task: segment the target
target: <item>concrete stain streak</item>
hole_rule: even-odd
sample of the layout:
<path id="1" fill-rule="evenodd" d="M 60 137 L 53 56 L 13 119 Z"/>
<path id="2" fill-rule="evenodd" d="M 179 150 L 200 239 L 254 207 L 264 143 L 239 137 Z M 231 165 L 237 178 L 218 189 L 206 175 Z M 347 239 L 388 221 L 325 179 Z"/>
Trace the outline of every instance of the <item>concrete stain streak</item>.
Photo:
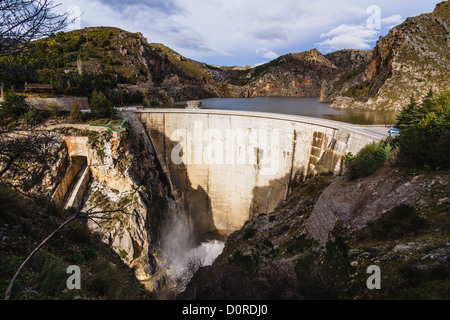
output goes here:
<path id="1" fill-rule="evenodd" d="M 341 173 L 345 154 L 349 152 L 355 154 L 368 143 L 381 140 L 382 135 L 349 124 L 321 119 L 268 113 L 217 110 L 156 109 L 144 109 L 131 112 L 132 116 L 138 119 L 143 125 L 155 146 L 154 150 L 161 150 L 164 154 L 154 155 L 165 160 L 171 183 L 184 202 L 186 210 L 193 221 L 198 223 L 198 234 L 217 232 L 226 236 L 238 229 L 250 218 L 259 214 L 272 212 L 276 207 L 289 193 L 291 183 L 311 175 Z M 173 161 L 173 149 L 179 151 L 180 160 Z"/>

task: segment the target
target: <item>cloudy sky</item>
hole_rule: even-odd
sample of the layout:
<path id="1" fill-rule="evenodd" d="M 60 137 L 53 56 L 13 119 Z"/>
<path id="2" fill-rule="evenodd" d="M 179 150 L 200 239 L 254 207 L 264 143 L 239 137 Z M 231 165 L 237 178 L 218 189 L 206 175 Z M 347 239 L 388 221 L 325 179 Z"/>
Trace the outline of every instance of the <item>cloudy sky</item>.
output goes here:
<path id="1" fill-rule="evenodd" d="M 400 23 L 408 17 L 432 11 L 439 0 L 344 0 L 340 1 L 332 0 L 165 0 L 57 0 L 59 11 L 68 11 L 80 17 L 68 29 L 96 26 L 113 26 L 132 32 L 140 32 L 151 42 L 163 43 L 186 57 L 211 64 L 224 65 L 249 65 L 254 66 L 288 53 L 294 53 L 316 48 L 324 54 L 345 48 L 372 49 L 379 37 L 386 35 L 390 28 Z"/>

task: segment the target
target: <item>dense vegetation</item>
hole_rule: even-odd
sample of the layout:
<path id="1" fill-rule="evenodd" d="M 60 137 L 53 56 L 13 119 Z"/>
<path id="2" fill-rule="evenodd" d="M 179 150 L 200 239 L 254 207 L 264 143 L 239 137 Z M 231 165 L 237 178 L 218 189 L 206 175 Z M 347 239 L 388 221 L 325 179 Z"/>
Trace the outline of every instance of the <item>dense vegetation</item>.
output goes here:
<path id="1" fill-rule="evenodd" d="M 63 111 L 60 106 L 51 104 L 45 109 L 38 109 L 34 106 L 26 102 L 24 95 L 17 94 L 12 90 L 7 90 L 4 95 L 4 100 L 0 102 L 0 126 L 11 128 L 17 128 L 26 126 L 31 128 L 50 119 L 60 122 L 81 123 L 107 123 L 111 121 L 120 119 L 115 114 L 115 108 L 111 101 L 100 91 L 93 91 L 91 95 L 90 105 L 91 113 L 82 113 L 76 99 L 70 111 Z"/>
<path id="2" fill-rule="evenodd" d="M 112 117 L 114 114 L 114 109 L 111 102 L 110 102 L 102 92 L 98 92 L 94 90 L 91 95 L 90 108 L 92 114 L 97 117 Z"/>
<path id="3" fill-rule="evenodd" d="M 31 43 L 20 55 L 0 57 L 0 65 L 15 66 L 15 71 L 3 80 L 6 86 L 12 86 L 22 88 L 25 82 L 51 84 L 56 90 L 63 90 L 74 86 L 82 93 L 89 93 L 95 90 L 103 90 L 116 87 L 117 83 L 124 83 L 135 84 L 137 80 L 134 66 L 128 70 L 122 66 L 123 62 L 114 54 L 116 50 L 113 45 L 113 38 L 117 36 L 121 30 L 114 28 L 103 28 L 96 30 L 78 30 L 66 33 L 60 32 L 49 37 Z"/>
<path id="4" fill-rule="evenodd" d="M 345 161 L 346 171 L 350 179 L 355 179 L 359 177 L 367 176 L 375 172 L 378 167 L 390 159 L 391 155 L 392 149 L 391 145 L 388 138 L 388 140 L 379 142 L 374 142 L 365 146 L 365 147 L 360 150 L 356 156 L 354 156 L 350 153 L 346 155 Z"/>
<path id="5" fill-rule="evenodd" d="M 401 112 L 398 117 L 396 126 L 400 129 L 399 135 L 394 138 L 390 137 L 384 141 L 371 143 L 360 150 L 356 156 L 350 153 L 346 155 L 345 164 L 347 173 L 350 179 L 354 179 L 370 175 L 381 165 L 390 159 L 393 153 L 397 154 L 396 162 L 408 166 L 428 166 L 445 169 L 450 167 L 450 92 L 445 92 L 435 98 L 433 92 L 430 90 L 421 103 L 416 102 L 413 96 L 411 101 Z"/>
<path id="6" fill-rule="evenodd" d="M 446 168 L 450 168 L 450 91 L 442 94 L 436 98 L 433 97 L 433 93 L 431 90 L 419 105 L 412 96 L 410 104 L 403 109 L 398 118 L 397 126 L 401 129 L 397 142 L 400 148 L 401 154 L 405 160 L 415 165 L 429 165 L 435 167 Z"/>
<path id="7" fill-rule="evenodd" d="M 152 295 L 135 278 L 132 270 L 105 244 L 96 236 L 89 231 L 85 220 L 76 220 L 56 235 L 27 263 L 14 284 L 11 299 L 151 299 Z M 10 189 L 0 186 L 0 233 L 4 240 L 0 242 L 0 294 L 2 298 L 11 279 L 19 266 L 28 254 L 63 221 L 73 213 L 58 207 L 44 198 L 27 198 Z M 71 265 L 77 265 L 83 270 L 81 290 L 67 290 L 66 282 L 70 275 L 65 270 Z"/>

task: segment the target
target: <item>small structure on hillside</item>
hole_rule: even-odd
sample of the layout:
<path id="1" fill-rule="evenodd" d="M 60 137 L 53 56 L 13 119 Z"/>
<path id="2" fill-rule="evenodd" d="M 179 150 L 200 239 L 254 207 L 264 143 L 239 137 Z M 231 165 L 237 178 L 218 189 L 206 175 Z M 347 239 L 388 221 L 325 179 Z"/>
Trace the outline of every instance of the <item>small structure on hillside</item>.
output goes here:
<path id="1" fill-rule="evenodd" d="M 25 88 L 24 92 L 28 92 L 37 90 L 39 91 L 46 90 L 44 91 L 50 90 L 48 91 L 54 90 L 54 87 L 52 85 L 48 84 L 40 84 L 30 83 L 25 82 L 24 87 Z"/>
<path id="2" fill-rule="evenodd" d="M 197 109 L 201 108 L 202 102 L 200 101 L 195 100 L 193 101 L 187 101 L 187 104 L 185 108 L 188 109 Z"/>

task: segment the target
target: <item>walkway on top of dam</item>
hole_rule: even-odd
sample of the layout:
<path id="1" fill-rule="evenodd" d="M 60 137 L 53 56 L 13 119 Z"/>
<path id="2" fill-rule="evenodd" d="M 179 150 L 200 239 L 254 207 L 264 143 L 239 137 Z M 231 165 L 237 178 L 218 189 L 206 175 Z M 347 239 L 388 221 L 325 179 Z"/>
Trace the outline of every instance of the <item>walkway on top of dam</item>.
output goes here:
<path id="1" fill-rule="evenodd" d="M 378 140 L 383 140 L 389 136 L 389 129 L 382 125 L 361 125 L 320 118 L 286 114 L 263 112 L 228 110 L 206 109 L 193 109 L 171 108 L 129 108 L 123 107 L 120 111 L 140 113 L 170 113 L 193 114 L 203 114 L 224 115 L 243 116 L 247 117 L 264 118 L 289 121 L 301 123 L 305 123 L 319 125 L 325 127 L 350 130 L 363 135 L 369 136 Z"/>

